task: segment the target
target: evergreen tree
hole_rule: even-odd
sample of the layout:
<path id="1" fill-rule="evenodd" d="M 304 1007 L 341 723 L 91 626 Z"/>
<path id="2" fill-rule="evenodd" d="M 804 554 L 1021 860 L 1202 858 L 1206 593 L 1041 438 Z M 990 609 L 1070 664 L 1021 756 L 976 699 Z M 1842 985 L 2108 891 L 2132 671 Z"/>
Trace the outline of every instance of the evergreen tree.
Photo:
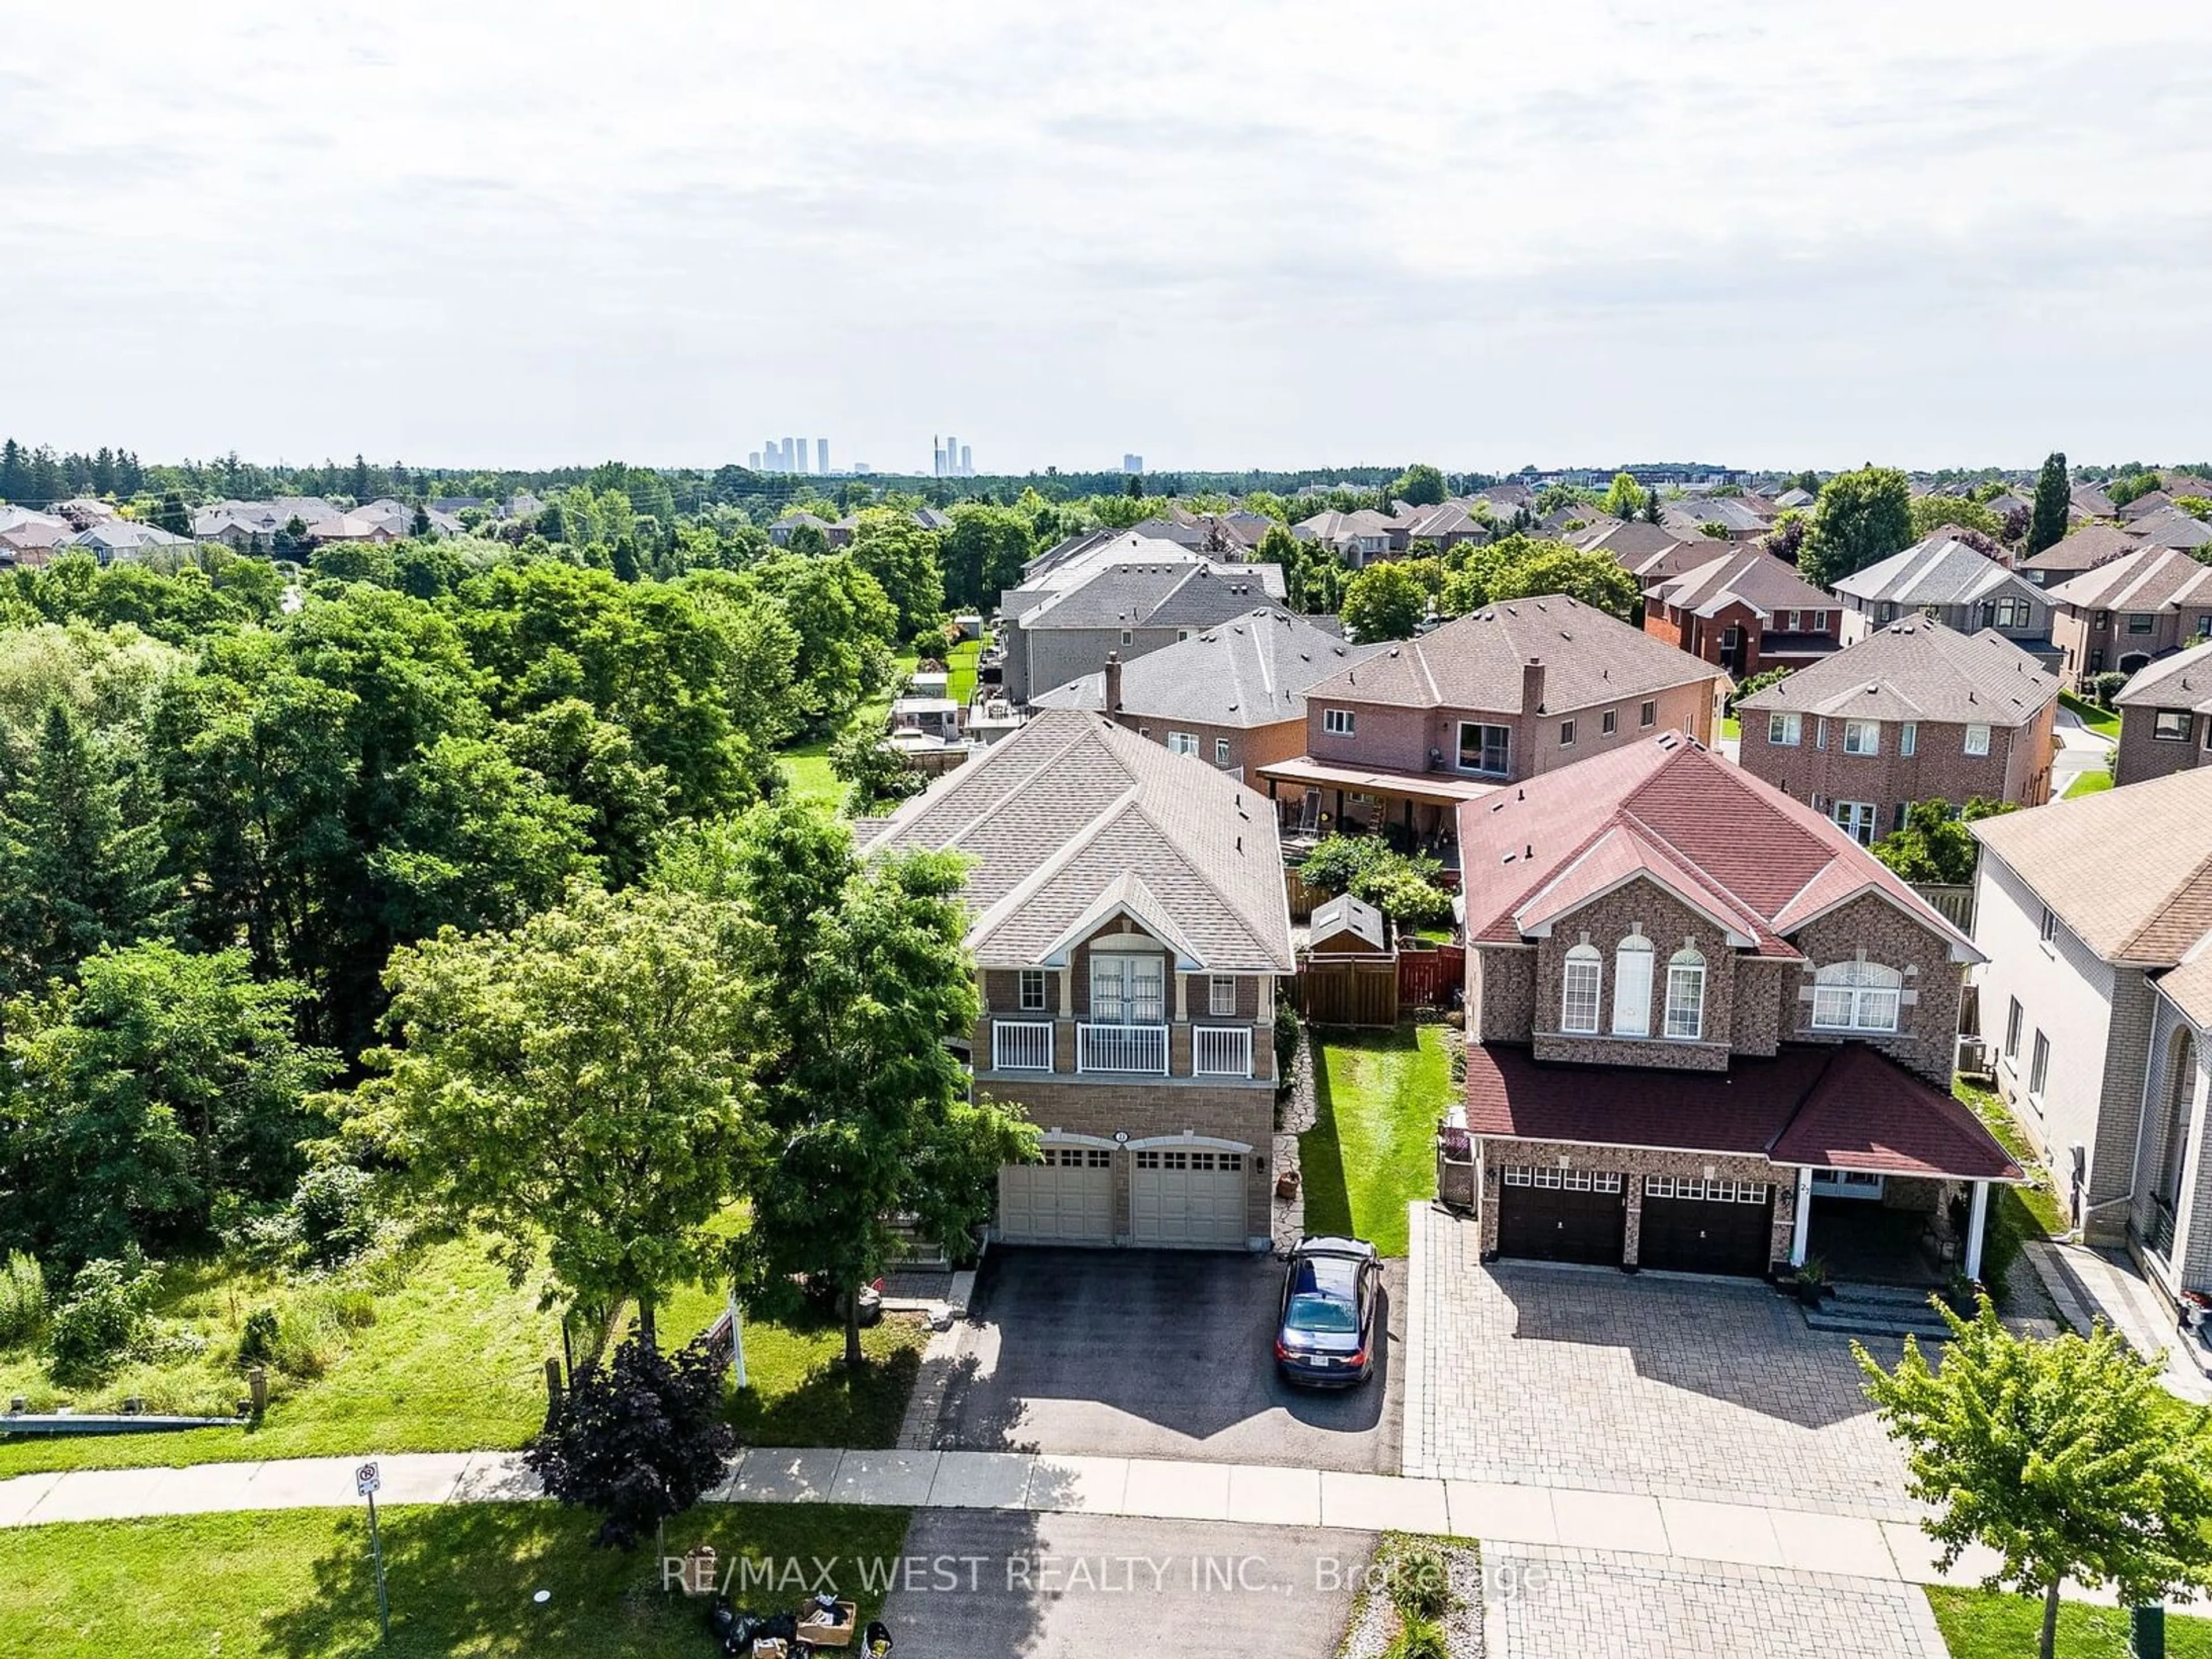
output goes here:
<path id="1" fill-rule="evenodd" d="M 160 831 L 152 821 L 134 821 L 125 810 L 125 791 L 75 713 L 58 701 L 49 708 L 29 767 L 0 811 L 0 859 L 14 877 L 0 902 L 0 985 L 20 991 L 74 971 L 78 963 L 104 945 L 129 944 L 155 927 L 174 898 L 173 884 L 162 875 Z"/>
<path id="2" fill-rule="evenodd" d="M 25 453 L 16 440 L 10 438 L 0 444 L 0 500 L 21 505 L 29 495 L 30 479 Z"/>
<path id="3" fill-rule="evenodd" d="M 2031 557 L 2063 539 L 2067 532 L 2070 494 L 2066 459 L 2063 453 L 2054 451 L 2043 464 L 2038 477 L 2024 553 Z"/>
<path id="4" fill-rule="evenodd" d="M 171 489 L 164 492 L 152 516 L 152 521 L 157 527 L 179 536 L 189 536 L 191 532 L 191 515 L 179 491 Z"/>
<path id="5" fill-rule="evenodd" d="M 349 475 L 349 488 L 356 506 L 370 498 L 370 482 L 368 471 L 364 457 L 357 453 Z"/>

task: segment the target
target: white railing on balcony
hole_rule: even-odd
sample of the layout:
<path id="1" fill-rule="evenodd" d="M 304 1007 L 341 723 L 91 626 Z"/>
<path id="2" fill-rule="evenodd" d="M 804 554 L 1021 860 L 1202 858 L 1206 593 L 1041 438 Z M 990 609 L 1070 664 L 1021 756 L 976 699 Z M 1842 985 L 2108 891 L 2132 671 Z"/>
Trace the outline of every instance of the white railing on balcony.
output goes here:
<path id="1" fill-rule="evenodd" d="M 1085 1024 L 1077 1025 L 1078 1072 L 1165 1075 L 1168 1071 L 1168 1032 L 1165 1024 Z"/>
<path id="2" fill-rule="evenodd" d="M 1050 1020 L 1031 1021 L 995 1020 L 993 1024 L 993 1068 L 996 1071 L 1018 1070 L 1052 1071 L 1054 1064 L 1054 1024 Z"/>
<path id="3" fill-rule="evenodd" d="M 1249 1026 L 1198 1026 L 1194 1028 L 1194 1074 L 1249 1078 L 1252 1074 L 1252 1028 Z"/>

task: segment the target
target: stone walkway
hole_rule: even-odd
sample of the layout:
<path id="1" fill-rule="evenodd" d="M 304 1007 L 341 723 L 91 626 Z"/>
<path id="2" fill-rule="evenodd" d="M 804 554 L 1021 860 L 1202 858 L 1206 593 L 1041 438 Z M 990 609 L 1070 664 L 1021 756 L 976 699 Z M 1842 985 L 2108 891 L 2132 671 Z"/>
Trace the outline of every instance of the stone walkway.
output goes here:
<path id="1" fill-rule="evenodd" d="M 2061 1313 L 2075 1330 L 2085 1334 L 2099 1320 L 2114 1328 L 2138 1354 L 2165 1366 L 2164 1385 L 2179 1397 L 2195 1403 L 2212 1402 L 2212 1377 L 2207 1375 L 2203 1347 L 2185 1341 L 2174 1328 L 2172 1303 L 2146 1279 L 2141 1269 L 2124 1252 L 2055 1241 L 2030 1241 L 2022 1253 Z"/>

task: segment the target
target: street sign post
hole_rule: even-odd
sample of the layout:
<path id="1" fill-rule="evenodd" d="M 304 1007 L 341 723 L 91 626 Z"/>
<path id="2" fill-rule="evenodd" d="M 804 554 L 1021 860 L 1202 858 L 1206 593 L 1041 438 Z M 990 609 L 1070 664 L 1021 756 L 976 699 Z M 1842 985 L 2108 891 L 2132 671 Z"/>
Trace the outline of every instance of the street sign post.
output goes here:
<path id="1" fill-rule="evenodd" d="M 389 1610 L 374 1495 L 380 1488 L 380 1469 L 374 1461 L 362 1463 L 356 1469 L 356 1492 L 367 1499 L 368 1523 L 375 1575 L 381 1640 L 387 1645 L 389 1642 Z"/>

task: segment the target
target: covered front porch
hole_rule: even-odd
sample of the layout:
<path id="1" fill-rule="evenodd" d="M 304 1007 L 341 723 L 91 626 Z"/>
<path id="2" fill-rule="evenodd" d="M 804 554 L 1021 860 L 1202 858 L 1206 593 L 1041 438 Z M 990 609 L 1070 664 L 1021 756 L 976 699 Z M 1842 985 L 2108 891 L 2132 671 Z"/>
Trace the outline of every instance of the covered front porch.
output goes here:
<path id="1" fill-rule="evenodd" d="M 1990 1182 L 1961 1182 L 1830 1168 L 1798 1171 L 1800 1227 L 1792 1237 L 1791 1265 L 1815 1259 L 1839 1282 L 1923 1288 L 1944 1285 L 1955 1275 L 1978 1279 L 1987 1237 Z M 1972 1196 L 1978 1187 L 1984 1194 L 1978 1207 Z"/>

